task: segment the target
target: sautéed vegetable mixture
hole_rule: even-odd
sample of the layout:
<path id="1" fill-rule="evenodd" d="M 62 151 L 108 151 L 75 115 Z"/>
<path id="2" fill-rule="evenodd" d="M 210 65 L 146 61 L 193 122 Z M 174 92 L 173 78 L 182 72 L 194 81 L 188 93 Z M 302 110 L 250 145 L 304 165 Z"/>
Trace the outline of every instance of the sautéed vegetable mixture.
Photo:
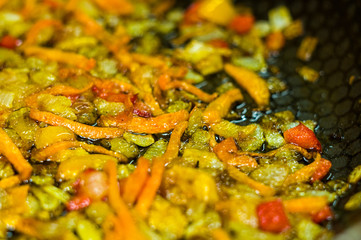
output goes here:
<path id="1" fill-rule="evenodd" d="M 265 115 L 256 123 L 245 125 L 235 124 L 243 117 L 235 111 L 235 106 L 247 102 L 256 111 L 267 112 L 271 95 L 286 89 L 286 84 L 276 77 L 262 78 L 262 73 L 268 72 L 276 74 L 278 70 L 267 65 L 267 57 L 277 55 L 287 41 L 303 35 L 302 22 L 292 19 L 288 9 L 282 6 L 270 10 L 268 20 L 256 20 L 249 8 L 234 5 L 228 0 L 196 1 L 186 8 L 178 8 L 174 0 L 106 0 L 0 0 L 0 187 L 0 238 L 85 240 L 92 239 L 201 239 L 225 240 L 232 239 L 331 239 L 333 234 L 323 224 L 333 218 L 331 204 L 348 190 L 350 183 L 341 180 L 325 181 L 332 162 L 322 157 L 322 146 L 314 133 L 315 121 L 299 121 L 288 111 Z M 316 44 L 313 40 L 312 47 L 303 46 L 298 55 L 304 59 L 309 59 Z M 360 170 L 353 174 L 352 182 L 357 182 L 361 177 Z M 206 92 L 204 87 L 211 83 L 216 85 L 211 92 Z"/>

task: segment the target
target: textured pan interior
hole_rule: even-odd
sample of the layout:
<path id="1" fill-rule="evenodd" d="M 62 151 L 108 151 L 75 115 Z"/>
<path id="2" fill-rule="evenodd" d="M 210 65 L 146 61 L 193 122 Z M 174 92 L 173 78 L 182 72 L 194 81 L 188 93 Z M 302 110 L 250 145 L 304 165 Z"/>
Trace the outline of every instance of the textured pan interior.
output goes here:
<path id="1" fill-rule="evenodd" d="M 304 24 L 305 35 L 318 37 L 319 42 L 311 60 L 305 63 L 296 58 L 296 52 L 302 38 L 289 41 L 278 57 L 269 61 L 279 67 L 281 73 L 280 77 L 288 84 L 288 91 L 281 94 L 272 96 L 271 107 L 272 111 L 291 110 L 301 120 L 312 119 L 317 121 L 319 125 L 315 131 L 323 146 L 323 156 L 332 161 L 333 165 L 329 178 L 345 179 L 353 168 L 361 164 L 361 34 L 361 5 L 359 1 L 349 0 L 327 1 L 282 0 L 276 1 L 263 0 L 253 1 L 237 1 L 252 8 L 257 19 L 267 19 L 267 11 L 273 7 L 283 4 L 289 8 L 294 19 L 301 19 Z M 337 231 L 347 228 L 357 218 L 361 219 L 361 212 L 347 213 L 341 210 L 347 198 L 338 201 L 335 207 L 338 219 L 332 224 Z M 303 65 L 309 66 L 321 72 L 321 78 L 315 83 L 309 83 L 305 81 L 296 73 L 295 69 Z M 361 191 L 361 185 L 354 187 L 351 192 Z M 354 81 L 350 85 L 350 79 L 354 75 Z"/>
<path id="2" fill-rule="evenodd" d="M 278 77 L 287 83 L 288 90 L 279 94 L 273 94 L 271 101 L 271 110 L 266 112 L 252 112 L 252 104 L 243 104 L 237 107 L 240 117 L 239 124 L 246 124 L 250 122 L 255 122 L 266 113 L 288 110 L 292 111 L 300 121 L 310 119 L 318 122 L 316 133 L 323 146 L 323 157 L 332 161 L 333 165 L 331 172 L 327 179 L 346 179 L 351 170 L 361 163 L 361 15 L 361 1 L 349 0 L 312 0 L 308 1 L 302 0 L 239 0 L 235 2 L 250 7 L 257 19 L 267 19 L 267 12 L 274 7 L 281 5 L 285 5 L 289 8 L 294 19 L 301 19 L 304 25 L 305 35 L 317 37 L 319 42 L 313 56 L 309 62 L 302 62 L 296 58 L 296 53 L 303 37 L 288 41 L 285 47 L 278 56 L 269 60 L 270 65 L 277 66 L 280 70 Z M 338 232 L 348 228 L 351 224 L 361 221 L 361 211 L 346 212 L 342 209 L 349 196 L 361 190 L 361 183 L 357 186 L 353 186 L 349 195 L 339 200 L 335 205 L 336 219 L 328 225 Z M 318 81 L 314 83 L 305 82 L 298 74 L 295 68 L 306 65 L 318 71 L 321 75 Z M 210 82 L 202 88 L 210 91 L 220 84 L 220 79 L 226 77 L 224 73 L 210 77 Z M 181 5 L 188 5 L 182 1 Z M 354 79 L 350 84 L 350 78 Z"/>

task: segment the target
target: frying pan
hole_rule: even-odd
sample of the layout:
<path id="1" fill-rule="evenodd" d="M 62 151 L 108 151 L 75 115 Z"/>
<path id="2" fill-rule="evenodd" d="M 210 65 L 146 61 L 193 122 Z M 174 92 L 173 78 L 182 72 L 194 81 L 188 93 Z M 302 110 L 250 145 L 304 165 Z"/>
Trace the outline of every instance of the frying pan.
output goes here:
<path id="1" fill-rule="evenodd" d="M 269 60 L 280 69 L 282 80 L 287 83 L 289 89 L 285 92 L 271 97 L 271 110 L 275 112 L 286 110 L 292 111 L 299 120 L 313 119 L 318 123 L 316 133 L 323 146 L 323 157 L 330 160 L 333 165 L 328 179 L 341 179 L 345 180 L 354 167 L 361 164 L 361 32 L 361 1 L 349 0 L 327 1 L 319 1 L 313 0 L 307 1 L 301 0 L 285 1 L 287 0 L 271 1 L 266 0 L 256 1 L 249 0 L 240 2 L 252 8 L 257 19 L 267 19 L 267 11 L 279 5 L 284 5 L 288 7 L 294 19 L 301 19 L 304 25 L 305 36 L 313 36 L 318 38 L 318 45 L 309 62 L 302 62 L 296 58 L 296 53 L 303 37 L 288 42 L 278 57 Z M 361 239 L 361 211 L 347 212 L 343 210 L 344 204 L 351 195 L 361 190 L 361 183 L 350 189 L 349 195 L 341 198 L 334 206 L 336 219 L 327 225 L 339 233 L 355 224 L 353 231 L 358 230 L 359 234 L 357 239 Z M 311 83 L 304 80 L 298 74 L 295 69 L 304 65 L 308 66 L 320 72 L 320 77 L 317 82 Z M 342 235 L 342 239 L 352 239 L 350 230 Z M 255 113 L 249 120 L 253 120 Z M 244 108 L 239 110 L 245 112 Z"/>
<path id="2" fill-rule="evenodd" d="M 237 123 L 244 124 L 256 122 L 265 114 L 287 110 L 292 111 L 299 120 L 314 120 L 318 123 L 316 133 L 323 146 L 323 157 L 330 160 L 333 166 L 326 180 L 339 179 L 346 180 L 353 168 L 361 164 L 361 28 L 361 1 L 351 0 L 319 0 L 294 0 L 290 1 L 284 0 L 240 0 L 235 2 L 251 8 L 257 20 L 267 18 L 269 10 L 280 5 L 284 5 L 288 7 L 294 19 L 300 19 L 304 25 L 304 36 L 312 36 L 318 38 L 318 44 L 310 61 L 306 62 L 297 59 L 296 53 L 303 37 L 288 41 L 278 56 L 269 59 L 269 64 L 278 67 L 280 71 L 279 77 L 287 84 L 288 90 L 279 94 L 273 94 L 271 99 L 270 110 L 266 112 L 252 112 L 252 102 L 235 107 L 242 119 Z M 335 219 L 327 224 L 327 228 L 332 228 L 337 234 L 339 239 L 361 239 L 361 211 L 347 212 L 342 208 L 351 195 L 361 190 L 361 183 L 356 186 L 352 186 L 347 196 L 341 197 L 334 205 Z M 318 71 L 320 75 L 318 81 L 313 83 L 305 81 L 295 70 L 302 66 L 308 66 Z M 212 75 L 204 89 L 210 91 L 219 85 L 219 79 L 226 76 L 222 74 L 213 77 Z M 182 0 L 182 6 L 187 5 Z"/>

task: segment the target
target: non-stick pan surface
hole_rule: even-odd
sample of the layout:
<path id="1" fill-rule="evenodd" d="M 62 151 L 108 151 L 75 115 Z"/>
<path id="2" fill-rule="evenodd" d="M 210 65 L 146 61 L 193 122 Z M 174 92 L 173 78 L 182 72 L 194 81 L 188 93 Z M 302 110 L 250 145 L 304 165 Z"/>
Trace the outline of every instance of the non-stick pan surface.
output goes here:
<path id="1" fill-rule="evenodd" d="M 287 83 L 288 90 L 272 96 L 270 110 L 265 112 L 254 112 L 252 104 L 247 104 L 236 107 L 241 119 L 234 122 L 241 124 L 246 124 L 250 122 L 256 122 L 265 114 L 287 110 L 292 111 L 298 120 L 315 120 L 318 124 L 316 132 L 323 146 L 323 157 L 332 161 L 332 169 L 326 180 L 341 179 L 346 180 L 353 168 L 361 164 L 361 15 L 361 1 L 347 0 L 330 1 L 326 0 L 294 0 L 290 1 L 284 0 L 240 0 L 235 2 L 250 7 L 257 19 L 267 19 L 269 10 L 277 6 L 284 5 L 289 8 L 294 19 L 301 19 L 304 25 L 304 35 L 296 39 L 288 41 L 279 55 L 269 59 L 269 65 L 278 67 L 280 72 L 277 76 Z M 347 212 L 343 210 L 344 204 L 351 195 L 361 190 L 361 184 L 351 187 L 348 195 L 337 201 L 334 206 L 336 217 L 328 226 L 338 232 L 350 227 L 350 225 L 361 220 L 361 211 Z M 297 59 L 296 53 L 304 36 L 318 37 L 318 45 L 310 61 L 306 62 Z M 307 82 L 297 73 L 296 69 L 302 66 L 308 66 L 320 72 L 320 78 L 316 83 Z M 202 88 L 209 91 L 220 84 L 220 78 L 224 78 L 226 74 L 220 74 L 210 77 L 210 83 Z"/>

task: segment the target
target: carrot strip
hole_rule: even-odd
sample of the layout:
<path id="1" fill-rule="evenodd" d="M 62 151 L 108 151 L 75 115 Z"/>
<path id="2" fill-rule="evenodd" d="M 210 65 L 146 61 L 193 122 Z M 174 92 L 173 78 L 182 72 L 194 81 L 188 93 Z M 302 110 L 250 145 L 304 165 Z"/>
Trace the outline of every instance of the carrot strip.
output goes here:
<path id="1" fill-rule="evenodd" d="M 135 239 L 143 239 L 143 238 L 138 230 L 135 222 L 130 211 L 122 199 L 120 195 L 120 191 L 118 186 L 117 173 L 116 163 L 113 161 L 108 161 L 104 167 L 104 171 L 108 174 L 109 184 L 109 193 L 108 195 L 109 199 L 109 203 L 116 213 L 119 223 L 123 232 L 124 232 L 125 238 L 130 240 Z"/>
<path id="2" fill-rule="evenodd" d="M 252 179 L 249 177 L 244 173 L 240 171 L 236 168 L 230 165 L 228 165 L 227 169 L 229 173 L 230 176 L 241 183 L 243 183 L 254 189 L 261 195 L 267 197 L 272 196 L 275 194 L 275 190 L 271 187 L 270 187 Z"/>
<path id="3" fill-rule="evenodd" d="M 321 158 L 320 163 L 319 161 L 318 167 L 315 172 L 310 179 L 312 183 L 317 180 L 321 180 L 322 178 L 326 176 L 326 175 L 329 171 L 332 166 L 332 165 L 331 161 Z"/>
<path id="4" fill-rule="evenodd" d="M 239 89 L 232 89 L 223 94 L 209 104 L 203 113 L 203 118 L 205 122 L 209 124 L 216 123 L 222 120 L 227 114 L 228 113 L 231 106 L 234 102 L 243 100 L 243 96 L 240 91 Z"/>
<path id="5" fill-rule="evenodd" d="M 146 133 L 148 134 L 163 133 L 167 132 L 175 128 L 175 126 L 181 122 L 188 120 L 189 114 L 186 110 L 181 110 L 177 112 L 164 114 L 156 117 L 146 118 L 138 117 L 134 117 L 128 121 L 123 121 L 125 122 L 119 121 L 116 117 L 106 116 L 101 116 L 100 121 L 104 127 L 105 126 L 118 127 L 125 130 L 137 133 Z"/>
<path id="6" fill-rule="evenodd" d="M 126 0 L 110 0 L 106 1 L 102 0 L 93 0 L 100 8 L 112 14 L 122 15 L 126 15 L 131 14 L 134 10 L 134 8 L 132 4 Z"/>
<path id="7" fill-rule="evenodd" d="M 45 20 L 40 20 L 35 23 L 26 34 L 26 38 L 23 44 L 23 46 L 27 46 L 31 45 L 36 44 L 36 41 L 40 32 L 45 28 L 53 26 L 58 28 L 62 27 L 62 25 L 60 21 L 51 19 L 43 19 Z"/>
<path id="8" fill-rule="evenodd" d="M 145 93 L 143 96 L 144 102 L 145 102 L 147 106 L 149 106 L 151 111 L 154 116 L 158 116 L 164 114 L 164 111 L 160 108 L 159 104 L 154 97 L 152 93 Z"/>
<path id="9" fill-rule="evenodd" d="M 316 196 L 312 197 L 304 197 L 286 200 L 283 201 L 283 204 L 286 210 L 291 213 L 311 213 L 309 214 L 315 213 L 322 210 L 323 209 L 328 205 L 328 202 L 327 197 L 323 196 Z"/>
<path id="10" fill-rule="evenodd" d="M 178 88 L 186 91 L 197 96 L 201 101 L 206 102 L 210 102 L 215 99 L 218 95 L 217 93 L 209 94 L 196 87 L 193 85 L 183 81 L 180 81 L 176 80 L 172 81 L 170 80 L 170 76 L 167 74 L 162 74 L 159 78 L 158 83 L 160 87 L 163 91 L 171 89 Z"/>
<path id="11" fill-rule="evenodd" d="M 153 159 L 153 163 L 151 172 L 151 176 L 148 179 L 138 199 L 138 201 L 135 207 L 136 211 L 144 218 L 148 215 L 148 211 L 156 195 L 156 193 L 161 183 L 161 182 L 163 175 L 165 164 L 165 158 L 159 157 L 161 158 L 157 158 Z"/>
<path id="12" fill-rule="evenodd" d="M 57 85 L 37 93 L 31 95 L 25 99 L 25 102 L 28 107 L 34 108 L 38 108 L 38 104 L 37 100 L 39 95 L 42 94 L 62 95 L 67 96 L 82 94 L 83 93 L 90 89 L 93 85 L 92 81 L 88 85 L 81 89 L 79 89 L 64 85 Z"/>
<path id="13" fill-rule="evenodd" d="M 143 157 L 139 157 L 137 166 L 136 170 L 127 178 L 124 188 L 123 197 L 124 201 L 128 204 L 133 204 L 140 193 L 148 177 L 148 169 L 150 165 L 150 164 L 149 160 Z"/>
<path id="14" fill-rule="evenodd" d="M 213 151 L 216 153 L 217 157 L 225 163 L 229 165 L 236 166 L 242 168 L 244 167 L 257 168 L 258 166 L 257 160 L 252 157 L 247 155 L 238 155 L 238 151 L 237 147 L 233 138 L 227 138 L 213 148 Z"/>
<path id="15" fill-rule="evenodd" d="M 88 125 L 79 123 L 59 116 L 49 112 L 45 112 L 34 109 L 31 109 L 29 117 L 35 120 L 44 122 L 51 125 L 58 126 L 62 126 L 66 127 L 71 130 L 78 135 L 87 138 L 95 139 L 110 138 L 114 138 L 122 136 L 124 130 L 117 128 L 107 128 L 90 126 Z"/>
<path id="16" fill-rule="evenodd" d="M 52 160 L 52 156 L 60 151 L 70 148 L 82 147 L 84 149 L 89 152 L 92 152 L 99 153 L 112 156 L 117 158 L 122 162 L 127 162 L 128 160 L 124 155 L 117 152 L 111 151 L 103 147 L 95 145 L 84 143 L 86 142 L 72 141 L 63 141 L 65 142 L 61 142 L 55 143 L 45 148 L 38 151 L 33 152 L 32 159 L 38 161 Z"/>
<path id="17" fill-rule="evenodd" d="M 173 159 L 177 157 L 178 157 L 179 150 L 181 142 L 181 138 L 184 132 L 187 128 L 188 127 L 188 123 L 189 122 L 186 121 L 182 122 L 177 125 L 172 132 L 166 151 L 163 156 L 166 160 L 166 164 L 167 164 Z"/>
<path id="18" fill-rule="evenodd" d="M 2 146 L 0 149 L 0 153 L 3 154 L 14 167 L 18 172 L 21 180 L 24 180 L 29 179 L 30 176 L 32 171 L 32 167 L 24 158 L 20 151 L 10 138 L 5 131 L 1 128 L 0 131 L 0 139 L 2 139 Z"/>
<path id="19" fill-rule="evenodd" d="M 231 64 L 225 64 L 224 68 L 227 73 L 228 74 L 235 79 L 238 84 L 245 89 L 260 107 L 265 107 L 269 105 L 270 93 L 266 81 L 260 77 L 255 73 L 247 69 L 242 67 L 238 67 Z"/>
<path id="20" fill-rule="evenodd" d="M 18 175 L 13 175 L 15 176 L 8 177 L 4 179 L 3 178 L 0 182 L 0 189 L 4 189 L 13 187 L 20 184 L 21 182 L 21 180 Z"/>
<path id="21" fill-rule="evenodd" d="M 319 153 L 317 153 L 317 157 L 316 158 L 312 163 L 308 165 L 303 167 L 297 171 L 292 174 L 289 175 L 285 180 L 283 184 L 284 186 L 288 186 L 292 184 L 296 184 L 309 181 L 319 167 L 321 161 L 321 157 Z"/>
<path id="22" fill-rule="evenodd" d="M 270 34 L 266 37 L 266 47 L 271 51 L 279 51 L 285 44 L 285 38 L 284 34 L 280 31 L 277 31 Z"/>
<path id="23" fill-rule="evenodd" d="M 136 87 L 129 83 L 120 81 L 116 79 L 99 79 L 94 77 L 90 77 L 92 78 L 94 82 L 94 86 L 100 89 L 105 89 L 111 91 L 115 93 L 124 92 L 129 92 L 136 93 L 140 91 L 136 88 Z"/>
<path id="24" fill-rule="evenodd" d="M 49 60 L 69 64 L 88 71 L 94 68 L 96 63 L 94 59 L 89 59 L 82 55 L 74 53 L 61 51 L 61 50 L 42 47 L 30 46 L 24 48 L 24 52 L 26 56 L 35 56 Z"/>
<path id="25" fill-rule="evenodd" d="M 133 61 L 138 62 L 138 63 L 151 66 L 155 68 L 166 69 L 167 67 L 167 63 L 162 59 L 160 57 L 150 56 L 138 53 L 131 53 L 131 58 L 132 56 Z"/>
<path id="26" fill-rule="evenodd" d="M 114 53 L 118 52 L 121 46 L 123 46 L 129 42 L 130 38 L 128 35 L 124 35 L 121 37 L 116 37 L 107 31 L 93 19 L 86 14 L 78 10 L 76 10 L 75 12 L 74 10 L 74 15 L 75 19 L 81 23 L 84 27 L 85 31 L 90 35 L 95 37 L 103 43 L 108 49 Z"/>

